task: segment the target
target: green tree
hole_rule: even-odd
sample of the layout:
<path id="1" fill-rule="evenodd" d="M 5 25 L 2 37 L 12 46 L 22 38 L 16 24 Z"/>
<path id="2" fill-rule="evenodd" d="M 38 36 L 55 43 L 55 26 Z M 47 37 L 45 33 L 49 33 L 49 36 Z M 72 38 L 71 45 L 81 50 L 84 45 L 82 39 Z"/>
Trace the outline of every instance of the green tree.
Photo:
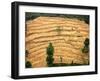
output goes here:
<path id="1" fill-rule="evenodd" d="M 53 56 L 54 52 L 54 48 L 52 44 L 53 43 L 49 43 L 49 47 L 48 45 L 46 52 L 47 50 L 47 58 L 46 59 L 48 67 L 51 67 L 53 64 L 54 59 Z"/>

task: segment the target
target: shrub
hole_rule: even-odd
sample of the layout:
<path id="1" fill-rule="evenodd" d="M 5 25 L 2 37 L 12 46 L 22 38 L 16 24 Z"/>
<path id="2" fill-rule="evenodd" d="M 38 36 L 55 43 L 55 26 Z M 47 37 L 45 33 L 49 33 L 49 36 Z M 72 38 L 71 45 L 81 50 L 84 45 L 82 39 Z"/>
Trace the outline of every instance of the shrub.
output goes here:
<path id="1" fill-rule="evenodd" d="M 89 47 L 84 46 L 84 48 L 82 50 L 83 53 L 88 53 L 89 51 Z"/>
<path id="2" fill-rule="evenodd" d="M 86 46 L 89 46 L 89 38 L 86 38 L 84 42 L 85 47 Z"/>
<path id="3" fill-rule="evenodd" d="M 25 63 L 26 68 L 32 68 L 32 66 L 31 62 L 27 61 L 26 60 L 26 65 Z"/>
<path id="4" fill-rule="evenodd" d="M 83 54 L 84 53 L 88 53 L 89 51 L 89 38 L 86 38 L 84 42 L 84 47 L 82 49 Z"/>

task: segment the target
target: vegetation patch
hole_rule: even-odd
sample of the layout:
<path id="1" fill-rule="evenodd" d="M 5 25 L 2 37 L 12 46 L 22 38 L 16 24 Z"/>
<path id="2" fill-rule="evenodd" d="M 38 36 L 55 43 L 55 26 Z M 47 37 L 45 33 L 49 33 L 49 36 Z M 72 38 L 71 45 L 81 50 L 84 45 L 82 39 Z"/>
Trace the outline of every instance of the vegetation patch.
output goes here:
<path id="1" fill-rule="evenodd" d="M 49 43 L 49 47 L 48 45 L 46 52 L 47 50 L 47 58 L 46 59 L 48 67 L 51 67 L 53 64 L 54 59 L 53 56 L 54 52 L 54 48 L 52 44 L 53 43 Z"/>
<path id="2" fill-rule="evenodd" d="M 25 63 L 26 68 L 32 68 L 32 65 L 30 61 L 26 61 L 26 65 Z"/>
<path id="3" fill-rule="evenodd" d="M 81 15 L 67 14 L 58 14 L 44 13 L 38 13 L 26 12 L 26 22 L 28 20 L 32 20 L 36 18 L 41 16 L 48 17 L 58 17 L 67 18 L 71 18 L 71 19 L 75 18 L 79 20 L 84 21 L 88 24 L 89 24 L 89 15 Z"/>
<path id="4" fill-rule="evenodd" d="M 84 47 L 82 49 L 83 54 L 84 53 L 88 53 L 89 51 L 89 38 L 86 38 L 84 42 Z"/>

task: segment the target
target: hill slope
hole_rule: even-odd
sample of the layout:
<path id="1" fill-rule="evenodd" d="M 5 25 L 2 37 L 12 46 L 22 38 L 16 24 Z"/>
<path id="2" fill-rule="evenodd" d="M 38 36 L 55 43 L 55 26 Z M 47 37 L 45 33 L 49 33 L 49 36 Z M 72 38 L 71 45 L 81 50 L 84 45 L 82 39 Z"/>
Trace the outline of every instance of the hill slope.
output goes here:
<path id="1" fill-rule="evenodd" d="M 28 55 L 25 59 L 31 62 L 33 67 L 42 67 L 46 66 L 46 49 L 51 41 L 52 45 L 53 43 L 54 49 L 54 63 L 60 63 L 60 57 L 62 57 L 62 62 L 64 63 L 68 63 L 68 64 L 72 63 L 72 60 L 75 63 L 81 64 L 88 63 L 89 59 L 89 55 L 87 54 L 82 53 L 81 50 L 83 48 L 84 40 L 89 37 L 89 25 L 84 22 L 77 19 L 64 18 L 58 17 L 42 17 L 42 16 L 37 18 L 33 20 L 31 20 L 26 22 L 26 50 L 28 51 Z"/>

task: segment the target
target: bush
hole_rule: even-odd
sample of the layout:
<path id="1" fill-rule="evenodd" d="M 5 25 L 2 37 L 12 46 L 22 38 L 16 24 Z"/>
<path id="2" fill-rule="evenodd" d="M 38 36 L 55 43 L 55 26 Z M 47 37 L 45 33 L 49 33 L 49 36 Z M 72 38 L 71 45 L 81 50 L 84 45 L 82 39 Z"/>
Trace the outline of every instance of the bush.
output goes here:
<path id="1" fill-rule="evenodd" d="M 84 47 L 82 49 L 83 54 L 84 53 L 88 53 L 89 51 L 89 38 L 86 38 L 84 42 Z"/>
<path id="2" fill-rule="evenodd" d="M 27 61 L 25 65 L 27 69 L 28 68 L 32 68 L 32 66 L 31 62 Z"/>
<path id="3" fill-rule="evenodd" d="M 84 46 L 84 48 L 82 50 L 83 53 L 88 53 L 89 51 L 89 47 Z"/>
<path id="4" fill-rule="evenodd" d="M 89 38 L 86 38 L 84 42 L 85 47 L 86 46 L 89 46 Z"/>

